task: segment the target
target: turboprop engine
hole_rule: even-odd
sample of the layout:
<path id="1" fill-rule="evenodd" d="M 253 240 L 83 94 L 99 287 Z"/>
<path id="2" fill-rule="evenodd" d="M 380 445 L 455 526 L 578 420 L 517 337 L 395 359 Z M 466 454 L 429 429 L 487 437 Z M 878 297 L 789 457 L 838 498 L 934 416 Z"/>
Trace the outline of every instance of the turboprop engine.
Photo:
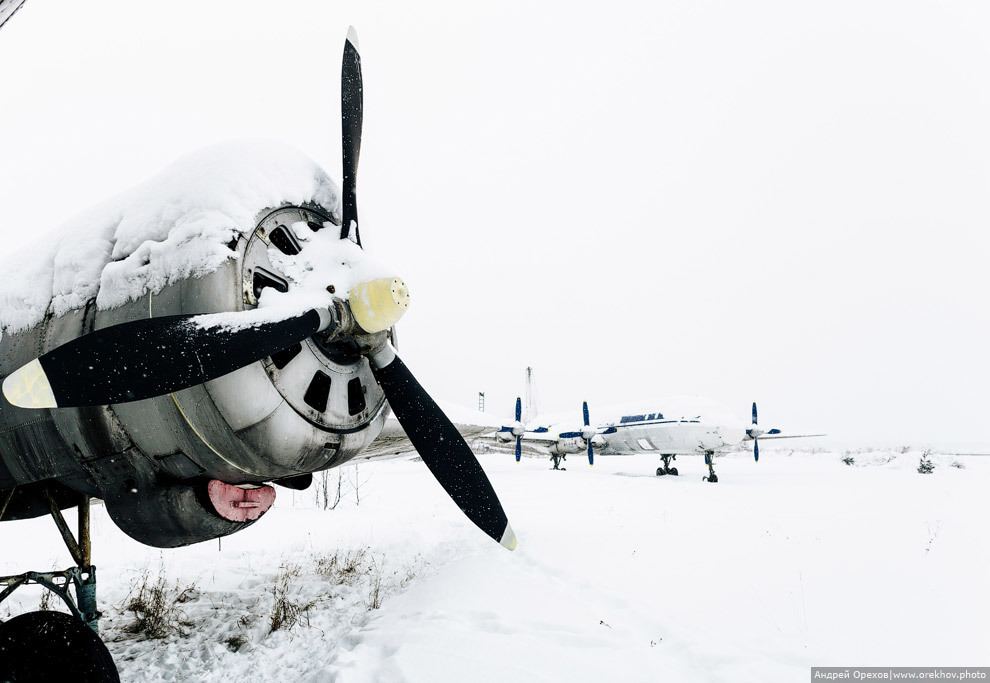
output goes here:
<path id="1" fill-rule="evenodd" d="M 342 464 L 364 449 L 381 432 L 387 412 L 385 397 L 366 360 L 350 341 L 332 341 L 316 334 L 262 360 L 201 385 L 138 402 L 37 411 L 4 404 L 0 412 L 0 449 L 20 453 L 12 462 L 21 472 L 5 472 L 0 462 L 0 489 L 10 488 L 16 480 L 75 479 L 81 488 L 105 500 L 109 514 L 126 533 L 147 544 L 167 547 L 221 535 L 259 518 L 275 498 L 264 482 L 281 479 L 290 485 L 318 470 Z M 237 255 L 204 277 L 185 279 L 117 308 L 101 311 L 93 302 L 0 340 L 0 373 L 4 378 L 36 357 L 89 332 L 128 321 L 192 313 L 219 313 L 253 311 L 267 288 L 288 292 L 291 279 L 282 271 L 308 247 L 298 232 L 339 231 L 339 219 L 325 206 L 288 204 L 260 213 L 255 226 L 242 229 L 230 247 Z M 15 497 L 4 518 L 13 519 L 47 514 L 47 506 L 19 509 Z M 271 254 L 278 254 L 279 265 L 273 264 Z"/>

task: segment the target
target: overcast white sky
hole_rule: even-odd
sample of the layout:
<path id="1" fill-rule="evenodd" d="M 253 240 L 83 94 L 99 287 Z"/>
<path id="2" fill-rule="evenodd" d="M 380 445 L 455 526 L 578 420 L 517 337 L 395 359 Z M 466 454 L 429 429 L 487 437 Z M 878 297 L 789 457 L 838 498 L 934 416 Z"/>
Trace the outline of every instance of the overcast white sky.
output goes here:
<path id="1" fill-rule="evenodd" d="M 535 366 L 542 409 L 579 413 L 582 398 L 593 406 L 695 392 L 723 402 L 744 419 L 754 398 L 765 426 L 828 431 L 827 446 L 908 445 L 989 450 L 990 323 L 987 227 L 990 221 L 990 6 L 985 3 L 851 2 L 486 2 L 168 2 L 30 0 L 0 33 L 0 226 L 7 251 L 36 243 L 70 215 L 159 171 L 178 156 L 224 139 L 262 137 L 290 142 L 339 177 L 339 61 L 348 24 L 359 29 L 365 78 L 365 128 L 358 188 L 363 242 L 409 283 L 414 303 L 400 327 L 401 355 L 436 397 L 469 405 L 486 390 L 489 410 L 510 413 L 527 365 Z"/>

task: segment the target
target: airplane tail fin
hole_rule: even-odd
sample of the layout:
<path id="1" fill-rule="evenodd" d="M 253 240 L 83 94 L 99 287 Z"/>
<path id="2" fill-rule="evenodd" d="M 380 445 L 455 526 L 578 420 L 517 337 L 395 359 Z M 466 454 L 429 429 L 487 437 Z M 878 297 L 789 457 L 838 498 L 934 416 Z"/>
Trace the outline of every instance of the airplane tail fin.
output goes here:
<path id="1" fill-rule="evenodd" d="M 528 424 L 535 420 L 538 416 L 538 398 L 535 386 L 532 378 L 533 372 L 533 367 L 526 367 L 525 394 L 525 404 L 523 414 L 522 422 Z"/>

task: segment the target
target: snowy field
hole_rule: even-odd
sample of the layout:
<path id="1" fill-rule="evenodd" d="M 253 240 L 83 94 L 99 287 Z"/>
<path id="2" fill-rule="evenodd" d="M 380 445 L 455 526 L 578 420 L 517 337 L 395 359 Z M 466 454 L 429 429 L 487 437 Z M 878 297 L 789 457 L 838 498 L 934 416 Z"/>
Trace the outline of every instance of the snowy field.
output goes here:
<path id="1" fill-rule="evenodd" d="M 230 538 L 166 552 L 140 546 L 115 529 L 101 506 L 94 509 L 94 561 L 99 571 L 102 630 L 125 681 L 407 681 L 807 681 L 810 666 L 986 666 L 988 660 L 990 577 L 990 458 L 934 454 L 935 473 L 920 475 L 917 451 L 806 452 L 764 447 L 759 464 L 745 451 L 717 458 L 718 485 L 703 482 L 700 458 L 678 459 L 681 477 L 654 477 L 654 458 L 598 457 L 594 468 L 572 455 L 566 472 L 551 472 L 547 460 L 492 453 L 480 455 L 520 540 L 513 554 L 489 540 L 465 520 L 419 461 L 409 459 L 343 468 L 342 499 L 333 511 L 315 505 L 314 491 L 279 490 L 276 507 L 253 527 Z M 71 565 L 49 519 L 0 525 L 0 575 Z M 164 576 L 171 634 L 159 640 L 132 633 L 136 615 L 124 609 L 144 582 L 153 587 Z M 38 608 L 40 592 L 23 588 L 0 609 L 0 618 Z M 285 617 L 298 607 L 300 623 L 270 632 L 276 591 Z M 331 472 L 331 498 L 335 494 L 337 473 Z"/>

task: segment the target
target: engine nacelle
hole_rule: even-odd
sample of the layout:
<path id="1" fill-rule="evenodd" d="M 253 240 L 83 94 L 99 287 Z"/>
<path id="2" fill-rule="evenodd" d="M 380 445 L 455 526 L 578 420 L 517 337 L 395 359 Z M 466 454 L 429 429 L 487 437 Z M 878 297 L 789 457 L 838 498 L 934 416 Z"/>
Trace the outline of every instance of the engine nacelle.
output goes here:
<path id="1" fill-rule="evenodd" d="M 549 447 L 550 453 L 556 455 L 564 455 L 587 452 L 587 443 L 583 438 L 579 437 L 567 437 L 559 439 Z"/>
<path id="2" fill-rule="evenodd" d="M 144 401 L 106 406 L 33 411 L 4 403 L 0 409 L 0 455 L 0 491 L 20 484 L 57 478 L 73 488 L 105 499 L 110 513 L 123 530 L 145 544 L 170 546 L 223 535 L 251 522 L 226 519 L 211 504 L 206 490 L 211 479 L 230 484 L 255 484 L 297 476 L 342 464 L 359 453 L 380 434 L 386 418 L 387 404 L 365 358 L 345 344 L 327 345 L 312 337 L 282 352 L 199 386 Z M 261 213 L 252 232 L 249 225 L 229 247 L 238 254 L 204 277 L 183 279 L 157 293 L 109 310 L 99 310 L 93 301 L 60 317 L 47 316 L 39 325 L 0 339 L 0 379 L 44 353 L 90 331 L 135 319 L 182 314 L 240 311 L 256 307 L 261 290 L 269 286 L 285 292 L 290 280 L 270 261 L 269 249 L 290 258 L 305 248 L 293 230 L 319 230 L 336 220 L 328 209 L 313 205 L 286 205 Z M 132 489 L 144 496 L 139 502 Z"/>

